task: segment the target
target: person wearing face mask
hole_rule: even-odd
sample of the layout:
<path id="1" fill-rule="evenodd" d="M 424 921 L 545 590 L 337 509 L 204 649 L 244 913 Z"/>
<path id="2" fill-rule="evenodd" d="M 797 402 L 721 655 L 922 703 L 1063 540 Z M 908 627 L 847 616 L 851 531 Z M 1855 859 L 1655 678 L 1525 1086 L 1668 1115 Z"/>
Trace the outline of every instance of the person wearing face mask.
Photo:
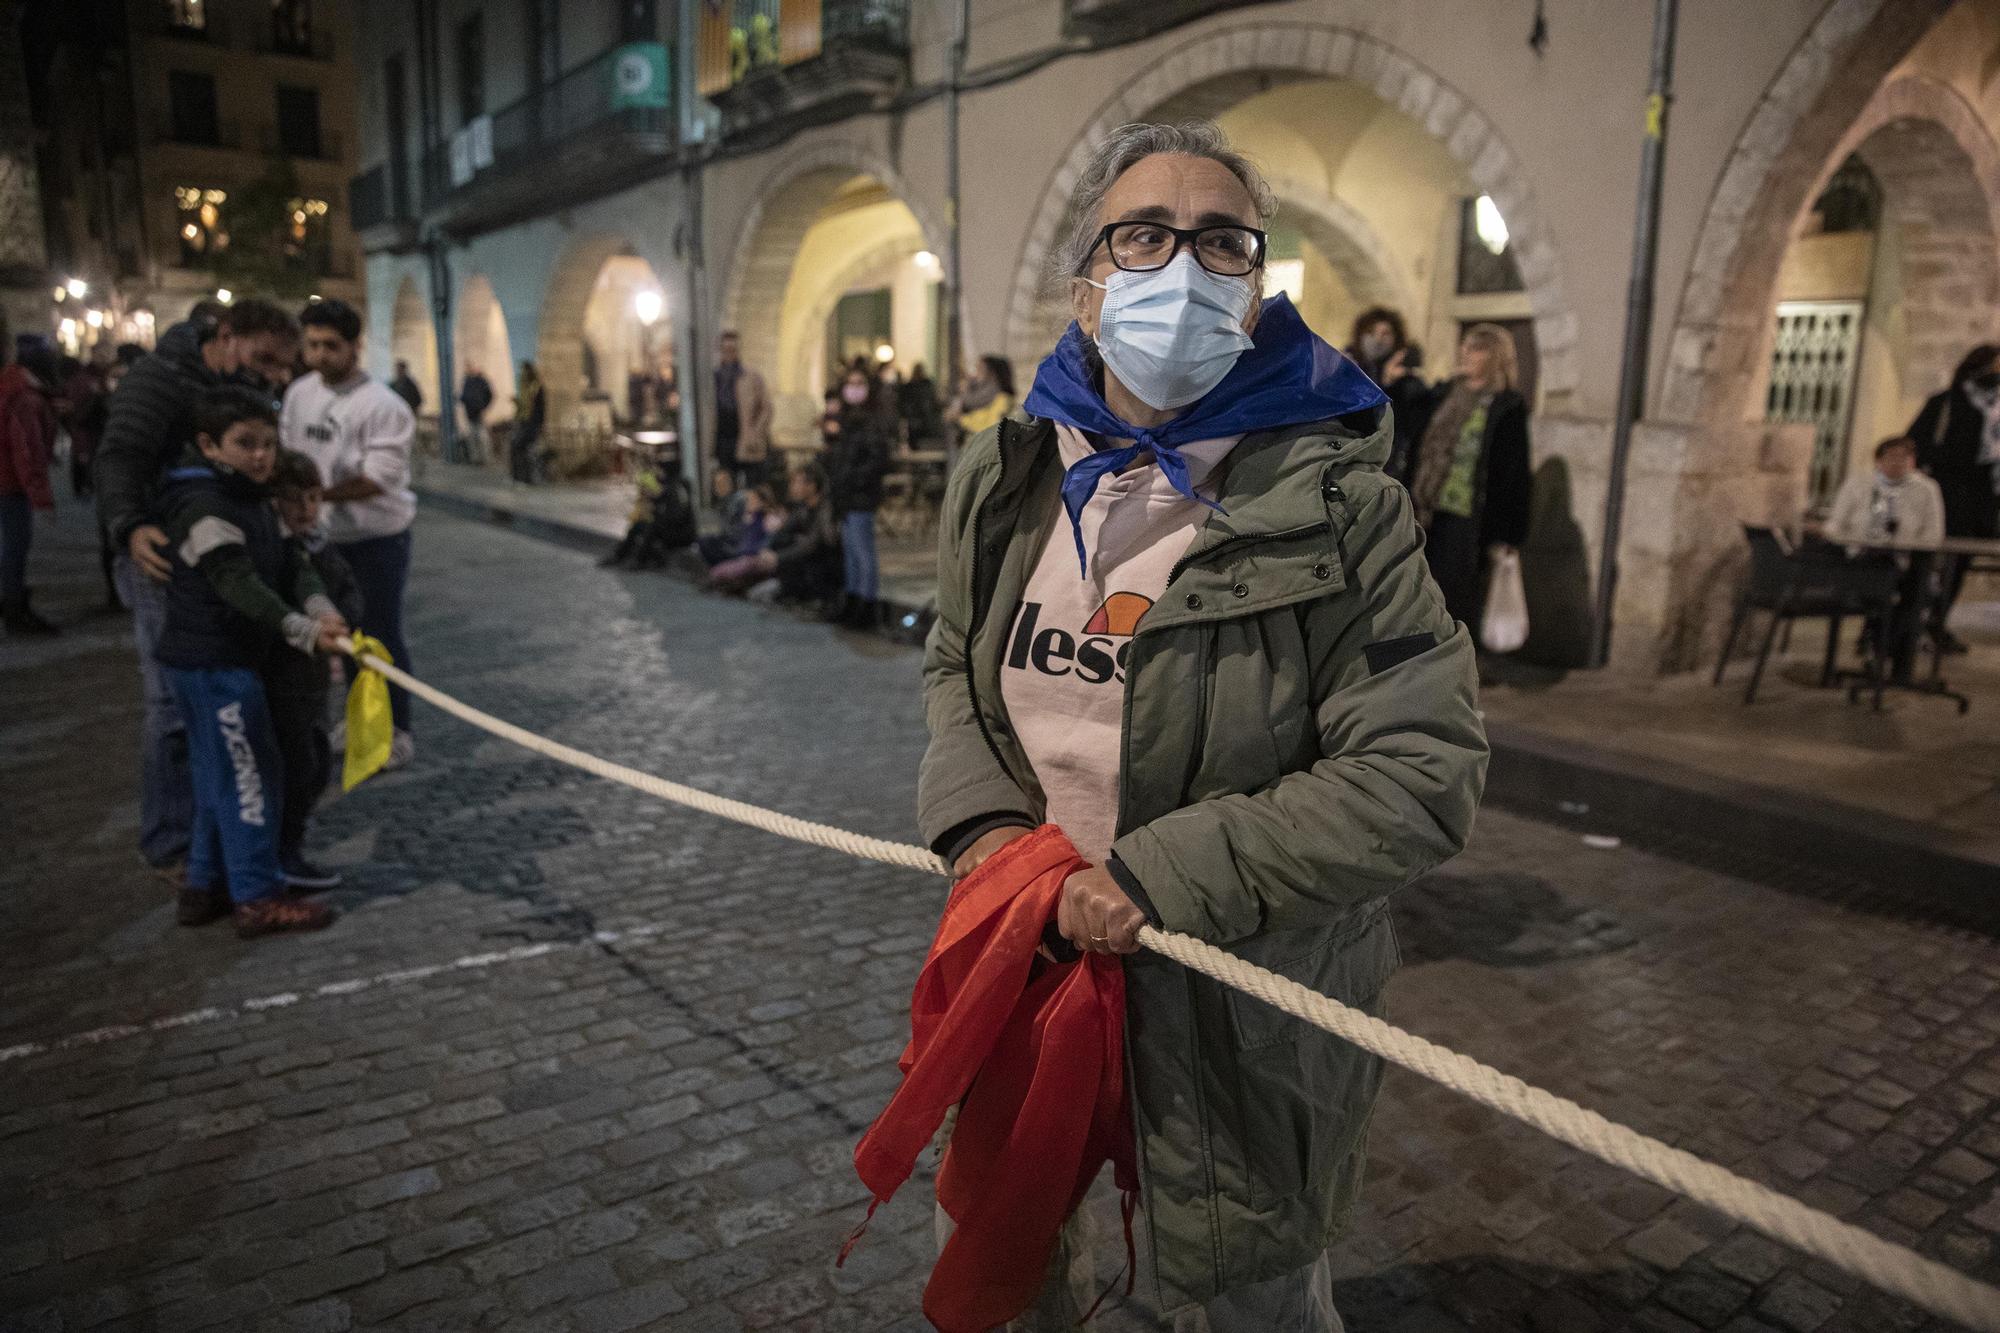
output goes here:
<path id="1" fill-rule="evenodd" d="M 919 778 L 922 836 L 962 877 L 1039 824 L 1056 825 L 1087 862 L 1063 883 L 1053 925 L 1078 950 L 1134 956 L 1143 924 L 1192 935 L 1369 1009 L 1398 960 L 1386 900 L 1463 846 L 1483 784 L 1487 745 L 1474 705 L 1473 649 L 1427 573 L 1407 493 L 1382 474 L 1394 430 L 1381 392 L 1354 363 L 1312 333 L 1284 295 L 1262 298 L 1269 189 L 1214 124 L 1128 125 L 1107 135 L 1080 179 L 1054 269 L 1076 319 L 1039 369 L 1024 408 L 967 443 L 941 514 L 938 599 L 923 670 L 930 739 Z M 1124 967 L 1129 1108 L 1156 1310 L 1176 1327 L 1321 1333 L 1337 1328 L 1326 1248 L 1350 1221 L 1380 1065 L 1370 1056 L 1153 956 L 1138 955 Z M 1071 1222 L 1018 1329 L 1071 1327 L 1095 1298 L 1081 1224 Z"/>
<path id="2" fill-rule="evenodd" d="M 1518 550 L 1526 538 L 1530 519 L 1531 481 L 1527 404 L 1516 388 L 1518 376 L 1513 338 L 1503 327 L 1479 323 L 1466 331 L 1459 346 L 1457 375 L 1437 388 L 1411 464 L 1410 489 L 1418 523 L 1426 532 L 1425 556 L 1452 616 L 1477 632 L 1480 625 L 1491 561 L 1501 554 Z"/>
<path id="3" fill-rule="evenodd" d="M 834 623 L 861 629 L 879 621 L 879 564 L 876 543 L 876 516 L 882 500 L 884 478 L 889 468 L 890 439 L 895 420 L 886 404 L 893 401 L 887 389 L 876 384 L 861 369 L 848 369 L 830 404 L 822 429 L 828 451 L 829 499 L 839 522 L 843 569 L 843 597 L 828 618 Z"/>
<path id="4" fill-rule="evenodd" d="M 1985 344 L 1970 350 L 1954 372 L 1950 387 L 1930 398 L 1906 434 L 1917 443 L 1917 465 L 1937 482 L 1944 501 L 1946 536 L 1990 539 L 2000 534 L 2000 346 Z M 1930 631 L 1943 652 L 1966 652 L 1966 645 L 1945 627 L 1949 614 L 1963 586 L 1970 558 L 1948 555 L 1941 560 L 1942 591 L 1934 603 Z"/>
<path id="5" fill-rule="evenodd" d="M 140 852 L 155 872 L 177 888 L 182 886 L 194 815 L 186 726 L 171 684 L 155 658 L 166 617 L 166 585 L 173 569 L 160 507 L 165 475 L 194 443 L 194 404 L 204 392 L 229 384 L 252 386 L 271 397 L 288 382 L 299 341 L 298 325 L 286 311 L 266 301 L 245 298 L 230 305 L 198 304 L 187 320 L 164 331 L 152 353 L 137 358 L 112 395 L 93 469 L 99 520 L 117 552 L 112 578 L 124 604 L 132 611 L 143 692 Z"/>

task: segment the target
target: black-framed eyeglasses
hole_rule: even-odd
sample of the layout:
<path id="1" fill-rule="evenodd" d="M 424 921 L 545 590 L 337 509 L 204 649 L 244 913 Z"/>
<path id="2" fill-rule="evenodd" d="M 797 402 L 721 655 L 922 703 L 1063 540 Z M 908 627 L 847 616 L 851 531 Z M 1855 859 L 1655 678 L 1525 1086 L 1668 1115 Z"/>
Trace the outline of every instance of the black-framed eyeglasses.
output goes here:
<path id="1" fill-rule="evenodd" d="M 1122 221 L 1105 225 L 1089 253 L 1093 257 L 1100 246 L 1107 250 L 1115 266 L 1124 271 L 1150 272 L 1166 267 L 1184 247 L 1190 249 L 1203 269 L 1220 276 L 1247 276 L 1263 264 L 1268 236 L 1261 230 L 1234 224 L 1222 224 L 1186 229 L 1149 221 Z"/>

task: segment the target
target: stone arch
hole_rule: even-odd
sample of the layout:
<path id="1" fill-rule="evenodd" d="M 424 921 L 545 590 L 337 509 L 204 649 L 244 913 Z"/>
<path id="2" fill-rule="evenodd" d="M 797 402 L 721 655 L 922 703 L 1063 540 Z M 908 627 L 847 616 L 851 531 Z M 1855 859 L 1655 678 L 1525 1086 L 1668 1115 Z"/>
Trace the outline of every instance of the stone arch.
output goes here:
<path id="1" fill-rule="evenodd" d="M 823 297 L 812 306 L 806 317 L 808 327 L 823 327 L 833 312 L 842 294 L 872 273 L 900 259 L 907 249 L 901 242 L 889 242 L 858 254 L 836 272 Z M 802 340 L 797 350 L 797 361 L 793 368 L 797 382 L 815 390 L 823 388 L 818 376 L 831 367 L 811 365 L 809 342 Z"/>
<path id="2" fill-rule="evenodd" d="M 390 343 L 391 373 L 395 361 L 406 361 L 423 395 L 423 404 L 426 412 L 435 412 L 440 401 L 436 333 L 424 294 L 415 277 L 406 274 L 399 283 L 392 308 Z"/>
<path id="3" fill-rule="evenodd" d="M 495 406 L 488 413 L 489 419 L 497 419 L 510 411 L 515 390 L 515 373 L 510 339 L 504 315 L 491 281 L 484 274 L 474 273 L 465 278 L 456 307 L 454 331 L 455 359 L 461 379 L 475 366 L 479 367 L 493 388 Z"/>
<path id="4" fill-rule="evenodd" d="M 1668 422 L 1726 429 L 1743 423 L 1764 373 L 1772 293 L 1795 226 L 1840 158 L 1834 152 L 1855 125 L 1854 107 L 1869 105 L 1879 85 L 1952 7 L 1954 0 L 1834 0 L 1784 63 L 1752 113 L 1725 163 L 1702 222 L 1668 343 L 1666 364 L 1655 401 L 1655 415 Z"/>
<path id="5" fill-rule="evenodd" d="M 1992 337 L 2000 311 L 2000 238 L 1996 238 L 1996 215 L 2000 215 L 2000 146 L 1975 110 L 1952 88 L 1931 78 L 1908 76 L 1893 80 L 1880 90 L 1832 154 L 1826 175 L 1852 152 L 1868 166 L 1884 189 L 1884 226 L 1898 226 L 1903 316 L 1908 328 L 1908 351 L 1900 368 L 1905 395 L 1928 394 L 1943 386 L 1966 349 Z"/>
<path id="6" fill-rule="evenodd" d="M 1369 222 L 1349 204 L 1307 184 L 1274 177 L 1269 182 L 1280 203 L 1280 213 L 1321 252 L 1361 307 L 1383 305 L 1400 310 L 1412 310 L 1419 304 Z"/>
<path id="7" fill-rule="evenodd" d="M 1105 101 L 1044 187 L 1025 242 L 1009 304 L 1006 345 L 1016 360 L 1031 363 L 1046 350 L 1044 298 L 1047 256 L 1065 220 L 1069 198 L 1096 145 L 1118 125 L 1144 119 L 1208 118 L 1278 81 L 1325 79 L 1359 84 L 1420 125 L 1460 163 L 1476 186 L 1492 197 L 1508 221 L 1536 328 L 1544 390 L 1554 396 L 1576 390 L 1579 372 L 1573 353 L 1579 330 L 1559 270 L 1552 234 L 1512 151 L 1487 116 L 1460 91 L 1403 52 L 1368 34 L 1330 25 L 1260 21 L 1199 35 L 1170 51 Z"/>
<path id="8" fill-rule="evenodd" d="M 841 187 L 858 176 L 871 177 L 912 211 L 930 249 L 938 252 L 944 232 L 937 218 L 912 192 L 892 164 L 876 152 L 846 141 L 816 143 L 784 158 L 770 170 L 739 227 L 730 259 L 720 327 L 739 330 L 744 363 L 756 368 L 774 368 L 779 356 L 777 314 L 783 303 L 795 255 L 821 210 Z M 748 319 L 751 311 L 772 311 L 769 319 Z"/>
<path id="9" fill-rule="evenodd" d="M 584 322 L 599 272 L 614 257 L 637 254 L 636 248 L 621 235 L 595 232 L 573 240 L 553 266 L 544 295 L 538 327 L 536 359 L 537 370 L 547 398 L 546 419 L 550 427 L 568 423 L 582 401 L 588 383 L 585 371 Z"/>

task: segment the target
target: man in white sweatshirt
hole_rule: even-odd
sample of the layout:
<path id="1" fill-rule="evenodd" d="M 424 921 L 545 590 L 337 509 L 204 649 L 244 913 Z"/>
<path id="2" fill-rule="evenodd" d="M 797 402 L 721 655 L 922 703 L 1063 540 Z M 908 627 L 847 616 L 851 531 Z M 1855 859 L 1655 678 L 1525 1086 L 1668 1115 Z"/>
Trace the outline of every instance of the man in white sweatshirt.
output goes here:
<path id="1" fill-rule="evenodd" d="M 1828 540 L 1854 545 L 1891 545 L 1921 548 L 1933 547 L 1945 536 L 1943 503 L 1940 488 L 1932 478 L 1916 470 L 1916 445 L 1910 438 L 1898 437 L 1882 441 L 1875 450 L 1875 468 L 1870 474 L 1849 476 L 1837 493 L 1824 530 Z"/>
<path id="2" fill-rule="evenodd" d="M 1905 570 L 1899 584 L 1898 601 L 1888 623 L 1892 680 L 1902 684 L 1911 678 L 1922 615 L 1931 599 L 1931 572 L 1936 559 L 1932 548 L 1945 537 L 1945 517 L 1941 489 L 1932 478 L 1916 469 L 1916 445 L 1910 438 L 1896 437 L 1882 441 L 1875 450 L 1875 467 L 1871 474 L 1849 476 L 1838 491 L 1823 531 L 1828 540 L 1856 546 L 1890 546 L 1914 548 L 1894 556 Z"/>
<path id="3" fill-rule="evenodd" d="M 282 444 L 312 458 L 327 482 L 324 496 L 329 536 L 352 569 L 365 605 L 357 628 L 384 643 L 397 666 L 411 665 L 402 629 L 404 595 L 410 566 L 415 498 L 409 486 L 415 425 L 409 405 L 390 388 L 359 368 L 361 316 L 344 301 L 313 301 L 301 315 L 304 357 L 312 372 L 295 381 L 285 395 L 280 424 Z M 391 684 L 389 691 L 395 731 L 387 768 L 406 766 L 414 756 L 408 693 Z"/>

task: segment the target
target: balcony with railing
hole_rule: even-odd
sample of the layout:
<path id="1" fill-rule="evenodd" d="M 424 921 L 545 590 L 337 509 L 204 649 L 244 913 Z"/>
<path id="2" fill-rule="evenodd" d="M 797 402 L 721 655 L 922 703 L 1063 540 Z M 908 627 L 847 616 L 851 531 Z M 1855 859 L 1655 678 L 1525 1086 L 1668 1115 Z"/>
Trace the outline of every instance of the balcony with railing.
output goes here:
<path id="1" fill-rule="evenodd" d="M 627 43 L 607 50 L 576 70 L 458 131 L 450 141 L 428 147 L 419 165 L 424 206 L 449 232 L 462 233 L 486 229 L 547 210 L 553 201 L 576 202 L 621 189 L 659 172 L 669 161 L 677 136 L 666 80 L 671 65 L 666 48 L 656 43 Z"/>
<path id="2" fill-rule="evenodd" d="M 1073 34 L 1096 41 L 1122 41 L 1148 36 L 1213 13 L 1271 0 L 1065 0 L 1066 27 Z"/>
<path id="3" fill-rule="evenodd" d="M 705 6 L 701 20 L 697 90 L 721 109 L 725 136 L 784 129 L 809 120 L 824 120 L 883 105 L 904 89 L 909 79 L 909 0 L 735 0 L 720 7 Z"/>
<path id="4" fill-rule="evenodd" d="M 349 185 L 348 204 L 351 223 L 365 250 L 369 252 L 406 250 L 414 246 L 418 238 L 418 222 L 408 186 L 396 182 L 391 164 L 383 163 L 353 178 Z"/>

